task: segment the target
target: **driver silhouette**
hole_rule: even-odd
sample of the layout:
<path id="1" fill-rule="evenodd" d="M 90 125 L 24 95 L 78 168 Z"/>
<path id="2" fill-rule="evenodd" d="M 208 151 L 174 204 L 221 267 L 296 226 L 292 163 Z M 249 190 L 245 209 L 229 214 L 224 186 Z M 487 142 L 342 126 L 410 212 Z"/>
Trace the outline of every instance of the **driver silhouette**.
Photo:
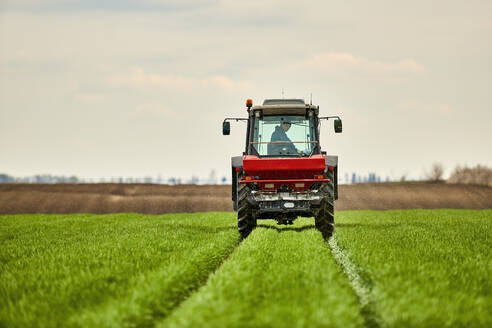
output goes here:
<path id="1" fill-rule="evenodd" d="M 275 127 L 275 130 L 272 134 L 270 142 L 281 142 L 279 143 L 272 143 L 268 144 L 268 155 L 294 154 L 298 154 L 298 151 L 286 133 L 290 129 L 291 125 L 290 121 L 284 120 L 280 125 Z"/>

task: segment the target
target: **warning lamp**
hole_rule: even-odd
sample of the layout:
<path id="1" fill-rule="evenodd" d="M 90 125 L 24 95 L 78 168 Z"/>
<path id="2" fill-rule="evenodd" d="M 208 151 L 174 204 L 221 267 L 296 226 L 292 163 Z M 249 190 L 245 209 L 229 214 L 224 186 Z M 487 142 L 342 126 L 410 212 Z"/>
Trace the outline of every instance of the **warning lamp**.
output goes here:
<path id="1" fill-rule="evenodd" d="M 246 105 L 248 108 L 249 109 L 253 106 L 253 102 L 252 99 L 247 99 L 246 101 Z"/>

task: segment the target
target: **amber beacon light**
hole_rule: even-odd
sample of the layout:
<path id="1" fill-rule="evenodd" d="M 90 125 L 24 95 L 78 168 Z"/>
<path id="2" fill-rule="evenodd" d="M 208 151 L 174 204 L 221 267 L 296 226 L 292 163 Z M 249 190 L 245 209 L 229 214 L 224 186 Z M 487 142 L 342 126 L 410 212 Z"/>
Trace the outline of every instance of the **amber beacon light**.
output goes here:
<path id="1" fill-rule="evenodd" d="M 246 105 L 248 108 L 248 109 L 252 107 L 253 103 L 252 99 L 247 99 L 246 101 Z"/>

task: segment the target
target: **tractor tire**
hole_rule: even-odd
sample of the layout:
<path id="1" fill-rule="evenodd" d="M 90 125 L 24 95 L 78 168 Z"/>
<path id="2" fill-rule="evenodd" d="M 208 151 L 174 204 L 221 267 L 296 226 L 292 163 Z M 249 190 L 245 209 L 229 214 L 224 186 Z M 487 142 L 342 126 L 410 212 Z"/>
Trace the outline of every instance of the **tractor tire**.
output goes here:
<path id="1" fill-rule="evenodd" d="M 325 195 L 318 212 L 315 217 L 315 226 L 322 234 L 325 239 L 326 239 L 332 236 L 334 229 L 334 185 L 332 181 L 323 185 L 321 189 Z"/>
<path id="2" fill-rule="evenodd" d="M 256 218 L 254 218 L 252 209 L 251 204 L 247 201 L 247 197 L 249 192 L 249 187 L 245 184 L 238 185 L 237 204 L 238 211 L 237 216 L 237 220 L 238 230 L 242 237 L 246 238 L 257 225 Z"/>

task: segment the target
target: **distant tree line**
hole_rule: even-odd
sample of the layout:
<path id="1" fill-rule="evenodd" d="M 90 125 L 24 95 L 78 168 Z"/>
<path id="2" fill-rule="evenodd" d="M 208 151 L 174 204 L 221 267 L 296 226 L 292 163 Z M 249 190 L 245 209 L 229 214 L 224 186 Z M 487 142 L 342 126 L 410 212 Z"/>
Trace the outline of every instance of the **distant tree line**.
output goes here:
<path id="1" fill-rule="evenodd" d="M 471 168 L 459 166 L 457 167 L 448 179 L 447 182 L 451 183 L 455 183 L 474 184 L 492 186 L 492 169 L 488 167 L 480 165 L 475 165 L 477 166 Z"/>
<path id="2" fill-rule="evenodd" d="M 85 179 L 74 176 L 61 176 L 45 174 L 26 177 L 16 177 L 6 174 L 0 174 L 0 183 L 137 183 L 160 184 L 178 185 L 181 184 L 226 184 L 231 183 L 231 177 L 216 178 L 214 174 L 207 178 L 200 178 L 196 175 L 192 175 L 191 178 L 185 179 L 177 177 L 172 177 L 166 178 L 145 176 L 147 177 L 117 177 L 94 179 Z M 384 180 L 378 175 L 374 173 L 370 173 L 367 175 L 362 175 L 354 173 L 350 177 L 346 173 L 344 179 L 340 178 L 340 183 L 352 184 L 359 183 L 367 183 L 388 182 L 392 181 L 388 176 Z"/>
<path id="3" fill-rule="evenodd" d="M 210 175 L 208 178 L 200 178 L 196 175 L 192 175 L 191 178 L 185 179 L 178 177 L 174 177 L 164 178 L 160 176 L 156 177 L 147 176 L 143 177 L 116 177 L 93 179 L 86 179 L 75 176 L 62 176 L 46 174 L 23 177 L 16 177 L 11 175 L 0 173 L 0 183 L 45 183 L 49 184 L 56 183 L 134 183 L 157 184 L 167 184 L 171 185 L 188 184 L 223 184 L 232 182 L 230 178 L 223 177 L 219 179 L 215 175 L 215 173 Z"/>
<path id="4" fill-rule="evenodd" d="M 208 178 L 200 178 L 194 174 L 188 179 L 178 178 L 174 177 L 164 178 L 160 176 L 156 177 L 147 176 L 145 177 L 116 177 L 96 179 L 86 179 L 80 178 L 74 175 L 68 176 L 47 174 L 24 177 L 16 177 L 6 174 L 0 174 L 0 183 L 139 183 L 176 185 L 183 184 L 231 184 L 231 178 L 224 176 L 221 178 L 216 177 L 215 170 L 212 170 Z M 492 169 L 486 166 L 480 165 L 473 167 L 457 166 L 446 181 L 443 179 L 444 171 L 443 164 L 435 163 L 425 172 L 424 176 L 415 181 L 426 181 L 435 183 L 442 182 L 455 183 L 474 184 L 492 186 Z M 371 173 L 364 175 L 355 173 L 349 174 L 347 173 L 339 177 L 339 184 L 376 183 L 398 181 L 402 182 L 408 180 L 405 174 L 397 178 L 383 177 L 375 173 Z"/>
<path id="5" fill-rule="evenodd" d="M 45 174 L 41 175 L 37 175 L 26 177 L 16 177 L 6 174 L 0 174 L 0 183 L 77 183 L 81 181 L 75 175 L 69 176 L 61 176 Z"/>

